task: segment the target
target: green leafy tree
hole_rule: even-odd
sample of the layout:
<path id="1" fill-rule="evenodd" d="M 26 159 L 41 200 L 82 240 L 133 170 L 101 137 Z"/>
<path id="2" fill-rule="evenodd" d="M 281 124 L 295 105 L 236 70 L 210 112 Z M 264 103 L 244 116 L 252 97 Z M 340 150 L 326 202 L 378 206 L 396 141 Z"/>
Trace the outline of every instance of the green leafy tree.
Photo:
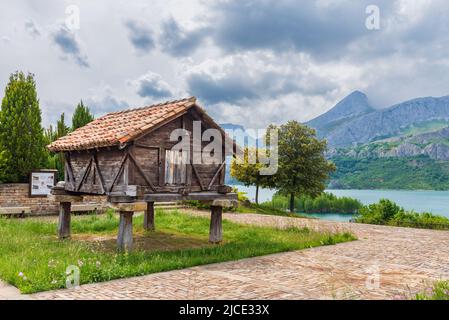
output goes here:
<path id="1" fill-rule="evenodd" d="M 302 195 L 307 195 L 312 197 L 316 197 L 323 192 L 330 174 L 336 169 L 334 164 L 326 160 L 324 153 L 327 147 L 327 141 L 316 138 L 316 131 L 296 121 L 291 121 L 279 127 L 272 125 L 267 129 L 278 129 L 278 170 L 274 178 L 276 187 L 281 193 L 290 197 L 290 202 L 289 206 L 290 212 L 294 212 L 295 202 L 295 197 Z M 313 204 L 305 203 L 306 207 Z"/>
<path id="2" fill-rule="evenodd" d="M 22 72 L 15 72 L 10 76 L 1 105 L 0 116 L 0 146 L 2 178 L 4 182 L 27 182 L 30 170 L 45 166 L 47 165 L 48 153 L 45 148 L 45 143 L 43 131 L 41 124 L 41 112 L 37 95 L 34 75 L 30 73 L 26 75 Z"/>
<path id="3" fill-rule="evenodd" d="M 84 126 L 94 120 L 94 115 L 90 112 L 89 107 L 84 105 L 82 99 L 79 104 L 77 106 L 74 112 L 72 119 L 72 130 L 75 130 L 79 128 Z"/>
<path id="4" fill-rule="evenodd" d="M 266 154 L 264 150 L 252 148 L 245 148 L 243 154 L 243 159 L 237 158 L 232 160 L 231 167 L 231 176 L 243 183 L 246 186 L 256 186 L 256 194 L 255 201 L 257 205 L 259 202 L 259 187 L 270 188 L 274 188 L 274 181 L 272 176 L 261 175 L 261 169 L 265 166 L 262 161 L 260 161 L 262 157 Z"/>

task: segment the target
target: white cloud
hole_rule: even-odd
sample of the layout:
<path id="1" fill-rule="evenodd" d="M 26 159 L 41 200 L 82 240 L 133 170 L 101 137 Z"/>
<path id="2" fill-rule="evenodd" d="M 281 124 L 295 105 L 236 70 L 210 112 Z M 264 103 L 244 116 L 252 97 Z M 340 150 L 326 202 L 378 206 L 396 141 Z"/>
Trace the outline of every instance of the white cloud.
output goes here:
<path id="1" fill-rule="evenodd" d="M 164 81 L 160 75 L 151 71 L 149 71 L 142 75 L 136 80 L 129 80 L 128 83 L 129 85 L 133 86 L 136 92 L 139 96 L 144 98 L 159 99 L 163 99 L 173 97 L 173 89 Z"/>

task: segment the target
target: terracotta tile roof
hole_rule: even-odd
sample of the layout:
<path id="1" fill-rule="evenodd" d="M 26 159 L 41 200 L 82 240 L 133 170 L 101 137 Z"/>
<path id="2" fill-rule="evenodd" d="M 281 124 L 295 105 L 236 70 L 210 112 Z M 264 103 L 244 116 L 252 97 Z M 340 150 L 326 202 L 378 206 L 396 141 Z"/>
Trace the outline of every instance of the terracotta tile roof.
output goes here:
<path id="1" fill-rule="evenodd" d="M 109 113 L 78 129 L 66 136 L 62 137 L 46 147 L 53 152 L 80 150 L 90 149 L 111 146 L 122 144 L 132 140 L 145 132 L 150 130 L 175 118 L 184 113 L 189 109 L 196 105 L 196 98 L 192 97 L 187 99 L 172 101 L 146 107 Z"/>

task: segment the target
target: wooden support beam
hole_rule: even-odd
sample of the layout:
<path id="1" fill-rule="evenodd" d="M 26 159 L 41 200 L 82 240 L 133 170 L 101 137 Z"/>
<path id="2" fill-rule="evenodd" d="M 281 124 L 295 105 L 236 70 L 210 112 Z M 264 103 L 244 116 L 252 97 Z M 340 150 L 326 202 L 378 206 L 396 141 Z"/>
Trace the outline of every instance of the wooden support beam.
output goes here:
<path id="1" fill-rule="evenodd" d="M 133 153 L 129 153 L 129 157 L 133 162 L 135 164 L 136 168 L 139 173 L 144 179 L 148 186 L 154 191 L 155 191 L 155 186 L 154 186 L 146 175 L 142 168 L 140 166 L 135 158 L 132 154 Z"/>
<path id="2" fill-rule="evenodd" d="M 120 211 L 120 216 L 119 231 L 117 241 L 117 247 L 119 251 L 123 252 L 127 252 L 132 251 L 133 245 L 133 216 L 134 212 Z"/>
<path id="3" fill-rule="evenodd" d="M 212 243 L 217 244 L 221 242 L 222 240 L 222 210 L 223 210 L 221 206 L 211 206 L 211 216 L 210 227 L 209 242 Z"/>
<path id="4" fill-rule="evenodd" d="M 154 211 L 154 202 L 147 202 L 147 208 L 144 214 L 144 229 L 147 231 L 155 231 Z"/>
<path id="5" fill-rule="evenodd" d="M 74 191 L 76 187 L 76 180 L 73 173 L 73 168 L 71 164 L 71 162 L 70 153 L 66 152 L 65 154 L 64 152 L 65 160 L 65 168 L 69 179 L 68 179 L 72 187 L 70 189 Z"/>
<path id="6" fill-rule="evenodd" d="M 161 147 L 160 149 L 159 147 L 158 162 L 159 160 L 158 167 L 159 186 L 162 187 L 165 185 L 165 149 Z"/>
<path id="7" fill-rule="evenodd" d="M 143 200 L 147 202 L 161 202 L 184 201 L 191 200 L 206 201 L 213 201 L 218 199 L 229 200 L 233 200 L 237 201 L 238 198 L 236 193 L 221 194 L 217 192 L 192 192 L 186 195 L 175 193 L 150 193 L 144 195 Z"/>
<path id="8" fill-rule="evenodd" d="M 81 180 L 79 182 L 78 186 L 77 186 L 75 191 L 79 191 L 81 188 L 86 178 L 89 174 L 92 166 L 93 159 L 91 158 L 88 164 L 83 173 Z"/>
<path id="9" fill-rule="evenodd" d="M 95 169 L 98 174 L 101 183 L 102 189 L 104 194 L 107 194 L 107 190 L 105 180 L 101 171 L 100 168 L 98 161 L 97 155 L 95 153 L 94 158 L 94 163 Z"/>
<path id="10" fill-rule="evenodd" d="M 208 190 L 210 190 L 213 185 L 215 181 L 218 177 L 220 174 L 226 163 L 227 162 L 223 162 L 218 169 L 210 182 L 208 186 Z"/>
<path id="11" fill-rule="evenodd" d="M 191 162 L 191 164 L 190 162 L 193 171 L 200 185 L 202 191 L 203 190 L 204 192 L 205 188 L 203 184 L 200 176 L 196 169 L 197 168 L 193 165 L 192 158 L 191 159 L 190 158 Z"/>
<path id="12" fill-rule="evenodd" d="M 120 165 L 119 169 L 114 177 L 114 178 L 111 185 L 109 189 L 109 193 L 111 193 L 115 184 L 121 173 L 124 167 L 124 165 L 126 161 L 128 158 L 129 154 L 127 152 L 123 157 L 120 163 Z"/>
<path id="13" fill-rule="evenodd" d="M 71 237 L 71 202 L 61 202 L 60 205 L 59 219 L 58 228 L 58 236 L 60 240 L 66 239 Z"/>
<path id="14" fill-rule="evenodd" d="M 147 210 L 147 206 L 146 202 L 137 202 L 133 200 L 126 199 L 121 199 L 123 200 L 130 201 L 132 202 L 119 202 L 121 203 L 116 202 L 112 202 L 110 206 L 112 208 L 120 212 L 124 211 L 125 212 L 142 212 L 146 210 Z M 120 200 L 113 196 L 110 196 L 108 200 L 111 201 L 116 201 Z"/>

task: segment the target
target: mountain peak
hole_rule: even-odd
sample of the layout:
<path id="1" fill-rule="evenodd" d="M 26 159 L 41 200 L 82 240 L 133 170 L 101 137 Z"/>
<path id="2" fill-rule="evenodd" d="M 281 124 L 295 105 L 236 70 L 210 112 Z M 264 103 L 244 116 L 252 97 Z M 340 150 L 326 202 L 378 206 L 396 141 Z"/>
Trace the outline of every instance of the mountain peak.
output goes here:
<path id="1" fill-rule="evenodd" d="M 361 91 L 357 90 L 355 90 L 343 99 L 344 100 L 349 98 L 354 99 L 352 98 L 363 99 L 367 99 L 367 98 L 366 94 Z"/>
<path id="2" fill-rule="evenodd" d="M 349 108 L 348 104 L 351 104 L 351 106 L 356 108 L 352 111 L 357 111 L 357 108 L 365 108 L 368 107 L 371 109 L 371 106 L 369 105 L 368 98 L 366 94 L 360 91 L 356 90 L 351 93 L 344 98 L 339 102 L 337 103 L 335 107 L 330 110 L 332 110 L 336 108 L 341 108 L 342 106 L 346 108 Z"/>
<path id="3" fill-rule="evenodd" d="M 319 130 L 323 130 L 328 131 L 324 128 L 328 127 L 332 127 L 332 123 L 334 123 L 342 119 L 348 118 L 352 118 L 360 115 L 368 113 L 374 110 L 370 104 L 367 96 L 363 92 L 356 90 L 344 98 L 339 102 L 331 109 L 325 113 L 309 122 L 308 124 L 313 127 Z"/>

